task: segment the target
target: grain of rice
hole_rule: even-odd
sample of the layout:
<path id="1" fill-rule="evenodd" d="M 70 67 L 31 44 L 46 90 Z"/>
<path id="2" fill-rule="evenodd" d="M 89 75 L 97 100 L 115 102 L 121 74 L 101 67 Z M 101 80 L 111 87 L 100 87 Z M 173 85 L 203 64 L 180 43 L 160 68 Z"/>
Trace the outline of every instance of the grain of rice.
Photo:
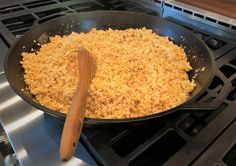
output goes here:
<path id="1" fill-rule="evenodd" d="M 67 113 L 79 81 L 78 70 L 77 53 L 72 50 L 76 50 L 80 47 L 86 48 L 97 61 L 97 71 L 89 89 L 89 95 L 87 101 L 86 117 L 95 118 L 117 119 L 126 118 L 139 117 L 165 111 L 182 103 L 189 97 L 189 93 L 194 89 L 195 85 L 194 81 L 188 79 L 188 73 L 192 68 L 187 60 L 184 49 L 176 45 L 166 37 L 162 37 L 156 34 L 149 29 L 144 28 L 138 29 L 115 30 L 109 29 L 105 31 L 93 29 L 87 33 L 75 33 L 73 32 L 69 35 L 61 37 L 59 36 L 50 37 L 50 42 L 41 46 L 40 51 L 31 53 L 22 52 L 23 59 L 21 63 L 25 71 L 24 78 L 27 85 L 31 93 L 35 95 L 37 101 L 43 105 L 59 112 Z"/>

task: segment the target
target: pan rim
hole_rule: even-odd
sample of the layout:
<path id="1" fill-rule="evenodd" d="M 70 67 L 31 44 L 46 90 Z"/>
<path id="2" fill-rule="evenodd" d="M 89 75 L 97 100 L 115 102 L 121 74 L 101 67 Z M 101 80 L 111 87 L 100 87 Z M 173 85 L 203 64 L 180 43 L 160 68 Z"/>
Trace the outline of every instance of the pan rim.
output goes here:
<path id="1" fill-rule="evenodd" d="M 167 22 L 170 26 L 174 26 L 178 28 L 180 28 L 185 32 L 189 34 L 194 34 L 189 31 L 189 30 L 182 27 L 176 24 L 158 17 L 142 13 L 137 12 L 121 11 L 114 11 L 105 10 L 101 11 L 94 11 L 82 12 L 74 14 L 71 14 L 50 20 L 41 24 L 33 25 L 31 29 L 25 33 L 22 37 L 16 40 L 8 51 L 4 61 L 4 69 L 5 75 L 11 87 L 16 93 L 19 96 L 33 107 L 35 107 L 41 111 L 42 111 L 50 115 L 58 118 L 65 119 L 66 115 L 66 114 L 59 112 L 53 110 L 40 104 L 40 103 L 31 99 L 22 93 L 22 91 L 15 87 L 15 85 L 10 81 L 9 80 L 9 72 L 7 68 L 7 62 L 9 57 L 12 53 L 12 51 L 17 44 L 19 42 L 26 36 L 31 33 L 34 29 L 39 28 L 38 26 L 48 24 L 64 18 L 75 17 L 81 15 L 89 14 L 110 13 L 117 13 L 130 14 L 141 15 L 144 17 L 151 17 L 156 20 L 158 20 L 162 22 Z M 196 94 L 192 97 L 188 99 L 183 103 L 177 106 L 162 112 L 157 113 L 140 117 L 129 118 L 121 119 L 107 119 L 89 118 L 85 118 L 84 122 L 86 123 L 84 124 L 105 124 L 126 123 L 130 123 L 149 120 L 173 113 L 179 111 L 181 107 L 187 103 L 189 103 L 194 100 L 198 97 L 204 92 L 204 88 L 209 86 L 214 76 L 214 72 L 216 64 L 215 60 L 212 54 L 212 52 L 203 41 L 198 38 L 194 35 L 193 35 L 196 41 L 202 45 L 203 46 L 204 46 L 209 55 L 211 63 L 210 64 L 211 68 L 210 73 L 208 79 L 205 84 L 205 86 Z"/>

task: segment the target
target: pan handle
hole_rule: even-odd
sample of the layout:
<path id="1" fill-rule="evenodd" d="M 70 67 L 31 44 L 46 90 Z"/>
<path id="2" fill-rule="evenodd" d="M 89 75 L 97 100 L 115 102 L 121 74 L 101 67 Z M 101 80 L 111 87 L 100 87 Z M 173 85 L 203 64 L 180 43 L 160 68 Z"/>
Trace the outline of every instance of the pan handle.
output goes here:
<path id="1" fill-rule="evenodd" d="M 181 106 L 180 107 L 181 110 L 191 110 L 189 111 L 196 110 L 214 110 L 218 108 L 222 103 L 222 101 L 216 98 L 217 99 L 215 99 L 211 102 L 198 102 L 194 100 L 195 101 L 191 101 L 186 103 Z"/>

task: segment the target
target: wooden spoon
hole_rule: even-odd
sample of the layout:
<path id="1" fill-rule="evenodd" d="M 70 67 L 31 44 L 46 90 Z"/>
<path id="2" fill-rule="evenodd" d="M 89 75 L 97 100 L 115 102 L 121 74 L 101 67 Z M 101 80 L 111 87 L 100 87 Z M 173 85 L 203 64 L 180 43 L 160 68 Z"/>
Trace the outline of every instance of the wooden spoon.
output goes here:
<path id="1" fill-rule="evenodd" d="M 73 98 L 72 99 L 72 103 L 69 110 L 64 126 L 61 140 L 60 151 L 60 157 L 62 161 L 68 161 L 73 155 L 76 149 L 78 140 L 79 140 L 81 133 L 85 114 L 86 106 L 86 102 L 88 94 L 88 88 L 91 81 L 95 73 L 95 64 L 93 58 L 87 50 L 81 47 L 78 51 L 79 73 L 79 84 L 77 88 L 76 92 Z"/>

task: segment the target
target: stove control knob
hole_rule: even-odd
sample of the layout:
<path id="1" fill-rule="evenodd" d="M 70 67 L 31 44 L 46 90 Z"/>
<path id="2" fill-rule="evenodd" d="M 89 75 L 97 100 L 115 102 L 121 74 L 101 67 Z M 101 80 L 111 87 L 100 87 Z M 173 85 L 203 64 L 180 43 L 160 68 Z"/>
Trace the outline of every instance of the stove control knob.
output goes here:
<path id="1" fill-rule="evenodd" d="M 1 154 L 5 156 L 11 153 L 13 153 L 13 151 L 9 142 L 7 138 L 7 137 L 3 131 L 0 136 L 0 152 L 3 153 Z"/>
<path id="2" fill-rule="evenodd" d="M 3 166 L 20 166 L 20 165 L 15 154 L 10 154 L 6 156 L 3 162 Z"/>

